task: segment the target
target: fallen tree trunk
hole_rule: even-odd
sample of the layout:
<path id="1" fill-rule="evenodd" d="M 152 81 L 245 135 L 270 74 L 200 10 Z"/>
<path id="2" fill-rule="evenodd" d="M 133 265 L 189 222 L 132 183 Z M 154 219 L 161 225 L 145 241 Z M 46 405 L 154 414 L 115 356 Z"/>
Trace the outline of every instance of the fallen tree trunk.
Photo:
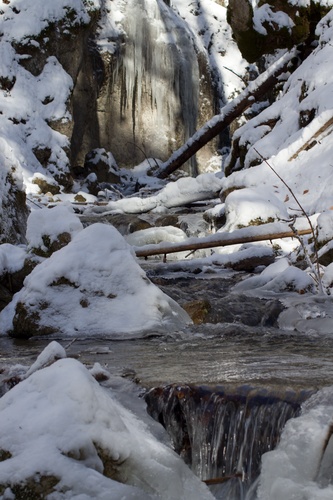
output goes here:
<path id="1" fill-rule="evenodd" d="M 297 54 L 296 49 L 288 52 L 283 56 L 255 80 L 249 83 L 246 89 L 235 99 L 225 106 L 220 114 L 215 116 L 210 120 L 200 129 L 180 148 L 163 164 L 157 172 L 157 177 L 163 179 L 180 167 L 198 151 L 226 128 L 249 107 L 276 84 L 283 73 L 287 71 L 288 67 L 292 60 Z"/>
<path id="2" fill-rule="evenodd" d="M 221 247 L 239 244 L 250 243 L 261 241 L 288 238 L 311 234 L 311 228 L 299 230 L 296 235 L 286 224 L 279 224 L 273 223 L 260 226 L 254 226 L 240 229 L 230 233 L 217 233 L 211 236 L 204 238 L 190 238 L 186 241 L 179 243 L 163 243 L 148 245 L 141 247 L 136 247 L 135 252 L 137 257 L 145 257 L 162 254 L 165 255 L 171 253 L 187 251 L 195 251 L 201 249 L 205 249 L 217 247 Z"/>

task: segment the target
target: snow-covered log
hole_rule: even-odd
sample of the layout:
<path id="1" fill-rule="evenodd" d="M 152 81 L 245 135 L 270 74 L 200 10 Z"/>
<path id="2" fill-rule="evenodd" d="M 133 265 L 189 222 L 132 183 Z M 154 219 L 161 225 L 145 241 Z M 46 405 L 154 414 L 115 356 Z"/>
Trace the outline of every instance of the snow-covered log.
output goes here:
<path id="1" fill-rule="evenodd" d="M 217 233 L 211 236 L 203 238 L 190 238 L 184 242 L 176 243 L 164 243 L 148 245 L 141 247 L 136 247 L 135 252 L 137 257 L 145 257 L 162 254 L 166 254 L 184 251 L 194 251 L 199 249 L 203 249 L 249 243 L 270 240 L 295 237 L 310 234 L 312 233 L 310 228 L 298 230 L 296 235 L 286 224 L 280 223 L 270 223 L 259 226 L 248 227 L 236 230 L 230 233 Z"/>
<path id="2" fill-rule="evenodd" d="M 187 141 L 183 146 L 173 153 L 171 157 L 161 166 L 157 173 L 157 177 L 164 179 L 165 178 L 180 167 L 198 151 L 227 127 L 248 108 L 257 100 L 277 84 L 282 74 L 286 72 L 291 65 L 293 60 L 297 55 L 296 49 L 287 52 L 255 80 L 249 83 L 245 90 L 235 99 L 227 104 L 222 110 L 221 114 L 216 115 L 212 118 Z"/>

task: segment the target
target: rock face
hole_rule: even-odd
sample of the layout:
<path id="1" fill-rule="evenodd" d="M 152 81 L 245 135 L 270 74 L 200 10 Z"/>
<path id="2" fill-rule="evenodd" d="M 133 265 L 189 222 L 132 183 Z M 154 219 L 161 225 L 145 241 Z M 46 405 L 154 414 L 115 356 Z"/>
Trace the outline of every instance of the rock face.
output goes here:
<path id="1" fill-rule="evenodd" d="M 91 32 L 85 63 L 75 82 L 73 94 L 74 126 L 71 143 L 73 163 L 82 164 L 84 156 L 93 147 L 101 147 L 113 153 L 118 163 L 124 166 L 132 166 L 141 162 L 147 157 L 155 157 L 164 160 L 170 156 L 173 150 L 181 146 L 205 120 L 216 112 L 215 105 L 217 95 L 212 82 L 207 57 L 202 50 L 198 50 L 192 35 L 185 22 L 165 3 L 154 0 L 129 0 L 124 6 L 123 34 L 114 43 L 113 52 L 99 51 L 93 40 L 95 35 Z M 216 143 L 207 147 L 198 156 L 198 164 L 203 164 L 216 149 Z M 194 158 L 191 162 L 191 173 L 197 173 L 197 165 Z M 107 23 L 106 14 L 102 14 L 102 23 Z"/>
<path id="2" fill-rule="evenodd" d="M 56 14 L 53 19 L 42 19 L 41 26 L 46 25 L 40 32 L 27 28 L 22 38 L 18 36 L 15 21 L 19 25 L 23 13 L 19 11 L 11 23 L 8 39 L 19 58 L 21 67 L 37 79 L 44 74 L 51 57 L 72 80 L 66 86 L 71 87 L 66 102 L 66 112 L 47 116 L 46 123 L 54 132 L 62 134 L 68 141 L 61 141 L 61 148 L 65 156 L 56 164 L 60 171 L 51 173 L 65 189 L 71 189 L 73 168 L 77 166 L 84 167 L 85 157 L 91 150 L 102 148 L 113 153 L 117 162 L 123 166 L 132 166 L 142 162 L 145 156 L 166 159 L 203 123 L 217 111 L 218 92 L 214 85 L 207 55 L 203 49 L 198 47 L 186 23 L 168 4 L 158 0 L 129 0 L 121 6 L 123 19 L 118 30 L 113 28 L 107 37 L 110 41 L 106 45 L 101 42 L 105 26 L 116 24 L 116 14 L 94 2 L 83 1 L 79 13 L 73 8 L 65 7 L 62 14 Z M 54 152 L 47 143 L 36 142 L 31 149 L 36 161 L 47 170 L 52 170 Z M 16 75 L 0 75 L 0 88 L 9 93 L 18 79 Z M 198 154 L 198 162 L 202 164 L 215 152 L 217 143 L 213 143 Z M 45 108 L 55 105 L 54 95 L 44 95 L 42 101 Z M 196 160 L 191 161 L 191 172 L 197 173 Z"/>
<path id="3" fill-rule="evenodd" d="M 289 48 L 295 45 L 305 42 L 309 45 L 314 39 L 315 35 L 314 31 L 316 26 L 319 21 L 330 9 L 324 2 L 309 2 L 309 7 L 299 6 L 297 2 L 290 2 L 283 0 L 273 0 L 268 3 L 262 0 L 259 0 L 257 7 L 253 8 L 253 2 L 246 0 L 230 0 L 228 4 L 228 20 L 233 30 L 235 39 L 245 59 L 250 62 L 255 62 L 259 60 L 262 55 L 273 53 L 276 49 Z"/>

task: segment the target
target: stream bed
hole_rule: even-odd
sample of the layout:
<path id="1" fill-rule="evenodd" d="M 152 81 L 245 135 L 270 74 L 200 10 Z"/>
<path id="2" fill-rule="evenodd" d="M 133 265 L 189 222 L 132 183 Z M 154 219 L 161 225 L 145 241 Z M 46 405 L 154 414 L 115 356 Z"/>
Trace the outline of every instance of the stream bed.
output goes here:
<path id="1" fill-rule="evenodd" d="M 211 490 L 218 500 L 256 500 L 255 486 L 259 474 L 262 454 L 275 448 L 286 422 L 300 414 L 302 403 L 323 388 L 333 385 L 333 336 L 329 321 L 324 323 L 318 319 L 319 330 L 312 328 L 305 332 L 278 328 L 276 320 L 283 309 L 278 297 L 264 299 L 230 293 L 233 284 L 244 278 L 244 274 L 223 270 L 212 275 L 166 272 L 161 265 L 156 264 L 148 269 L 148 276 L 168 294 L 184 307 L 195 300 L 195 307 L 208 300 L 207 322 L 190 325 L 179 331 L 160 333 L 152 331 L 144 337 L 131 340 L 116 340 L 112 338 L 87 336 L 83 338 L 40 337 L 23 340 L 0 336 L 0 366 L 20 364 L 30 366 L 51 340 L 57 340 L 66 350 L 67 356 L 76 358 L 89 367 L 97 363 L 113 375 L 129 379 L 143 389 L 149 413 L 167 428 L 173 446 L 201 479 L 223 478 L 227 480 L 222 486 L 212 484 Z M 323 325 L 328 325 L 327 331 L 323 331 Z"/>

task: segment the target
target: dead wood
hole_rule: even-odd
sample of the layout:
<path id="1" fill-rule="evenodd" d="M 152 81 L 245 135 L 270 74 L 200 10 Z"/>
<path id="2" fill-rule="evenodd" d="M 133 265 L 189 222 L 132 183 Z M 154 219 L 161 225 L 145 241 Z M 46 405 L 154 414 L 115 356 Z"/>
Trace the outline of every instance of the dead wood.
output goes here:
<path id="1" fill-rule="evenodd" d="M 205 238 L 189 238 L 189 240 L 179 243 L 162 243 L 151 245 L 147 245 L 140 248 L 136 247 L 135 251 L 137 257 L 145 257 L 162 254 L 165 255 L 171 253 L 186 251 L 195 251 L 201 249 L 229 246 L 239 244 L 252 243 L 260 241 L 288 238 L 311 234 L 310 228 L 295 232 L 284 226 L 285 230 L 277 231 L 274 223 L 260 226 L 260 231 L 257 226 L 240 229 L 230 233 L 218 233 Z"/>
<path id="2" fill-rule="evenodd" d="M 332 132 L 333 118 L 332 116 L 330 119 L 326 121 L 324 125 L 323 125 L 312 135 L 310 139 L 309 139 L 290 157 L 288 161 L 291 161 L 297 158 L 297 157 L 302 151 L 306 151 L 310 149 L 317 144 L 318 140 L 323 138 L 330 134 Z"/>
<path id="3" fill-rule="evenodd" d="M 180 167 L 198 151 L 226 128 L 248 108 L 257 100 L 274 87 L 279 81 L 282 74 L 286 72 L 297 54 L 298 53 L 294 50 L 288 52 L 283 56 L 255 80 L 249 83 L 246 89 L 235 99 L 225 106 L 220 114 L 215 116 L 210 120 L 200 129 L 180 148 L 163 164 L 157 172 L 156 176 L 163 179 Z"/>

